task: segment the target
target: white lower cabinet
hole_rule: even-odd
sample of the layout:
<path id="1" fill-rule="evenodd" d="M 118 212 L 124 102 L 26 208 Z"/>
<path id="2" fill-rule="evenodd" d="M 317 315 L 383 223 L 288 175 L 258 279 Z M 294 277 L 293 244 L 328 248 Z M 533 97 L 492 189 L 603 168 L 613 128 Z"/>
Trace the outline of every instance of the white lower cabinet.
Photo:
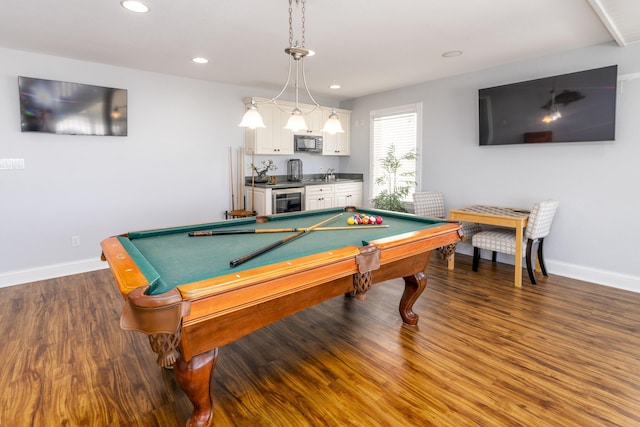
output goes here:
<path id="1" fill-rule="evenodd" d="M 311 210 L 351 206 L 362 207 L 362 182 L 344 182 L 344 183 L 309 185 L 305 186 L 305 210 Z M 272 188 L 267 188 L 255 187 L 252 192 L 251 186 L 246 186 L 244 192 L 247 210 L 252 209 L 256 211 L 257 215 L 270 215 L 273 211 Z"/>
<path id="2" fill-rule="evenodd" d="M 334 207 L 334 184 L 327 184 L 325 185 L 311 185 L 305 187 L 305 210 L 311 210 L 329 208 Z"/>
<path id="3" fill-rule="evenodd" d="M 353 206 L 360 207 L 362 206 L 362 182 L 350 182 L 348 183 L 338 183 L 334 185 L 334 206 L 337 207 Z"/>
<path id="4" fill-rule="evenodd" d="M 270 215 L 272 211 L 272 188 L 264 188 L 254 187 L 252 192 L 252 186 L 245 186 L 246 209 L 251 210 L 253 205 L 253 210 L 256 211 L 257 215 Z"/>

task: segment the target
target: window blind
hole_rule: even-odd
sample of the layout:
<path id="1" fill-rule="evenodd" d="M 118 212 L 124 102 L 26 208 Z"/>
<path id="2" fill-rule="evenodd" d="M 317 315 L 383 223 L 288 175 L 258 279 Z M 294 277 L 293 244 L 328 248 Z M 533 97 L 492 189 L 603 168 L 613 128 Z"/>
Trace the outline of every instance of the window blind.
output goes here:
<path id="1" fill-rule="evenodd" d="M 388 115 L 374 116 L 372 123 L 373 127 L 372 168 L 372 197 L 376 196 L 385 189 L 393 192 L 393 188 L 389 189 L 389 182 L 379 186 L 375 181 L 386 173 L 381 163 L 386 156 L 391 145 L 395 146 L 395 157 L 399 158 L 411 151 L 417 152 L 417 113 L 414 111 Z M 417 161 L 410 161 L 404 160 L 398 171 L 396 186 L 411 186 L 410 195 L 415 191 L 415 183 L 417 175 Z M 410 172 L 413 176 L 402 176 Z"/>

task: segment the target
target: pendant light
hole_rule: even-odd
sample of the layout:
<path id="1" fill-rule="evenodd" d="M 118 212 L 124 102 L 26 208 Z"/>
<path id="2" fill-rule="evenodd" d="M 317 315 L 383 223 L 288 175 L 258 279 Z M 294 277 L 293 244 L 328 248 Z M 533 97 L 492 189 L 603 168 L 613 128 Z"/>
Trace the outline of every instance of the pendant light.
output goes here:
<path id="1" fill-rule="evenodd" d="M 301 7 L 301 44 L 297 40 L 294 44 L 293 31 L 293 0 L 289 0 L 289 46 L 284 51 L 289 57 L 289 69 L 287 79 L 281 91 L 274 97 L 266 101 L 258 102 L 253 98 L 245 113 L 239 126 L 249 128 L 266 127 L 258 110 L 258 103 L 273 103 L 283 112 L 291 114 L 284 128 L 295 132 L 308 130 L 304 116 L 312 113 L 320 107 L 311 94 L 307 85 L 304 64 L 304 59 L 308 56 L 313 56 L 314 52 L 305 47 L 305 22 L 306 0 L 295 0 L 296 7 Z M 285 91 L 289 85 L 293 68 L 292 63 L 295 63 L 295 76 L 294 80 L 295 96 L 295 108 L 287 109 L 278 103 L 278 99 Z M 299 105 L 299 90 L 300 76 L 305 90 L 314 107 L 308 111 L 302 111 Z M 323 129 L 331 133 L 344 132 L 334 109 Z"/>
<path id="2" fill-rule="evenodd" d="M 251 99 L 251 104 L 247 107 L 247 111 L 245 113 L 239 126 L 248 128 L 252 129 L 259 128 L 265 128 L 263 120 L 257 109 L 257 106 L 253 97 Z"/>
<path id="3" fill-rule="evenodd" d="M 335 108 L 333 108 L 331 113 L 329 117 L 322 130 L 324 132 L 326 132 L 332 135 L 338 133 L 344 133 L 344 131 L 336 113 Z"/>

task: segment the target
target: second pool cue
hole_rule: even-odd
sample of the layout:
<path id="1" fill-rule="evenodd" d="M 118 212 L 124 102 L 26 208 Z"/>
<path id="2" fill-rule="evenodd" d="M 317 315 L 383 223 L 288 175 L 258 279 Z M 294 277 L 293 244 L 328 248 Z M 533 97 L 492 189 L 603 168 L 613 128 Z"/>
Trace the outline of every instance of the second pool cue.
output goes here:
<path id="1" fill-rule="evenodd" d="M 233 148 L 229 146 L 229 159 L 230 175 L 230 179 L 231 201 L 231 207 L 230 211 L 234 211 L 236 210 L 235 201 L 234 184 L 233 167 Z"/>
<path id="2" fill-rule="evenodd" d="M 246 229 L 224 230 L 206 230 L 189 232 L 188 235 L 192 237 L 207 236 L 242 234 L 256 234 L 273 233 L 290 232 L 309 231 L 309 227 L 305 227 L 301 228 L 283 228 L 261 229 Z M 316 228 L 312 231 L 325 231 L 348 230 L 359 230 L 369 228 L 388 228 L 390 225 L 364 225 L 362 226 L 348 226 L 320 227 Z"/>
<path id="3" fill-rule="evenodd" d="M 235 267 L 258 256 L 275 248 L 285 244 L 304 235 L 305 234 L 329 222 L 342 215 L 342 213 L 334 216 L 320 222 L 310 227 L 305 230 L 300 231 L 295 234 L 279 240 L 257 250 L 231 261 L 230 262 L 230 267 Z"/>

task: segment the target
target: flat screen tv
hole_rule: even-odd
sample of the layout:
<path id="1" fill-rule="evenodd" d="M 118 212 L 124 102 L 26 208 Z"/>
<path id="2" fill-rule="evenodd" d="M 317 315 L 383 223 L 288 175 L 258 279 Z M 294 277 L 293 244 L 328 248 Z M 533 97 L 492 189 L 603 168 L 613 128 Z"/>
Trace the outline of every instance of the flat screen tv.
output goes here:
<path id="1" fill-rule="evenodd" d="M 21 125 L 22 132 L 43 132 L 59 134 L 127 136 L 127 90 L 82 84 L 25 77 L 19 76 L 19 94 Z"/>
<path id="2" fill-rule="evenodd" d="M 616 99 L 617 82 L 617 65 L 488 88 L 479 90 L 479 146 L 495 145 L 599 141 L 613 141 L 615 136 Z"/>

